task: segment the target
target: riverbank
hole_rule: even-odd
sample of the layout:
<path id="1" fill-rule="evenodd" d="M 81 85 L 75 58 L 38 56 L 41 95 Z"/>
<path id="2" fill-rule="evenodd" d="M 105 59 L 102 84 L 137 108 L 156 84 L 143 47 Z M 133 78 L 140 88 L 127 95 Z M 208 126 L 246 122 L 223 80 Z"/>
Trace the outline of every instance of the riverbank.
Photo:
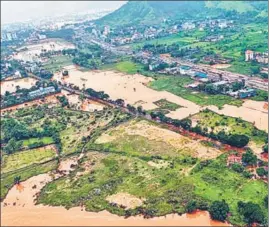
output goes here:
<path id="1" fill-rule="evenodd" d="M 40 191 L 46 184 L 63 175 L 68 174 L 72 171 L 71 165 L 77 165 L 78 161 L 84 156 L 83 153 L 77 158 L 71 158 L 60 163 L 58 170 L 62 173 L 58 174 L 50 173 L 42 174 L 32 177 L 18 185 L 14 185 L 8 193 L 6 198 L 1 204 L 1 222 L 3 226 L 57 226 L 61 225 L 68 226 L 231 226 L 227 223 L 224 223 L 211 220 L 208 212 L 204 211 L 198 211 L 192 214 L 184 214 L 180 216 L 176 214 L 170 214 L 165 216 L 148 219 L 144 219 L 142 216 L 138 216 L 126 218 L 112 214 L 107 211 L 97 212 L 97 213 L 85 211 L 83 207 L 76 207 L 68 210 L 63 207 L 55 207 L 40 205 L 35 205 L 35 200 Z"/>

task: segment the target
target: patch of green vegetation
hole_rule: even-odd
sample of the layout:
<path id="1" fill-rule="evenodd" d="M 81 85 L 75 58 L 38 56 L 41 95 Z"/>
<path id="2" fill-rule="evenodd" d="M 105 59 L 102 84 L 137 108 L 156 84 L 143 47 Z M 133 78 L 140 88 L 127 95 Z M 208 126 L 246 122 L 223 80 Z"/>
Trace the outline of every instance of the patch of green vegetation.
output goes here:
<path id="1" fill-rule="evenodd" d="M 46 173 L 57 168 L 57 161 L 52 161 L 42 164 L 33 164 L 26 167 L 12 172 L 4 173 L 1 174 L 1 201 L 3 200 L 8 192 L 8 191 L 14 184 L 14 178 L 16 177 L 20 177 L 20 180 L 23 181 L 28 179 L 34 176 L 44 173 Z"/>
<path id="2" fill-rule="evenodd" d="M 142 47 L 147 44 L 156 44 L 154 45 L 163 44 L 170 45 L 174 43 L 176 43 L 183 47 L 188 45 L 191 44 L 196 45 L 194 44 L 199 43 L 199 38 L 203 37 L 205 34 L 205 32 L 203 31 L 195 30 L 193 31 L 187 31 L 161 38 L 157 38 L 152 40 L 135 43 L 131 44 L 132 48 L 137 49 L 141 48 Z"/>
<path id="3" fill-rule="evenodd" d="M 169 101 L 165 99 L 160 99 L 162 100 L 159 100 L 153 103 L 156 105 L 161 109 L 167 110 L 174 111 L 179 108 L 181 107 L 181 106 L 175 103 Z"/>
<path id="4" fill-rule="evenodd" d="M 9 155 L 3 155 L 2 158 L 2 166 L 1 164 L 2 173 L 4 173 L 17 170 L 28 166 L 32 164 L 44 163 L 55 158 L 57 155 L 56 151 L 51 148 L 45 149 L 47 148 L 41 148 L 37 149 L 34 149 L 17 152 Z"/>
<path id="5" fill-rule="evenodd" d="M 50 57 L 48 61 L 43 65 L 44 69 L 48 70 L 49 71 L 54 73 L 55 72 L 59 71 L 65 66 L 72 65 L 72 58 L 68 56 L 64 55 L 62 56 L 60 56 Z"/>
<path id="6" fill-rule="evenodd" d="M 34 144 L 39 142 L 40 144 L 40 142 L 44 144 L 42 145 L 48 145 L 53 143 L 54 142 L 52 138 L 53 137 L 43 137 L 41 138 L 32 138 L 25 140 L 23 140 L 23 146 L 28 147 Z"/>
<path id="7" fill-rule="evenodd" d="M 208 201 L 220 200 L 224 199 L 229 205 L 230 209 L 232 215 L 229 217 L 229 221 L 233 224 L 236 224 L 240 226 L 244 226 L 245 224 L 243 218 L 239 215 L 237 207 L 237 203 L 240 201 L 251 201 L 260 205 L 263 209 L 264 214 L 266 215 L 267 211 L 263 204 L 264 203 L 264 199 L 267 194 L 267 185 L 263 181 L 255 180 L 257 181 L 250 180 L 245 178 L 239 174 L 226 167 L 226 155 L 223 155 L 218 158 L 205 167 L 199 168 L 194 169 L 191 174 L 191 177 L 195 185 L 195 194 L 200 196 Z"/>
<path id="8" fill-rule="evenodd" d="M 268 99 L 268 92 L 266 91 L 260 90 L 256 90 L 257 93 L 256 96 L 250 98 L 251 100 L 258 101 L 266 101 L 267 103 Z"/>
<path id="9" fill-rule="evenodd" d="M 246 135 L 253 141 L 258 144 L 264 144 L 267 137 L 267 133 L 264 131 L 258 130 L 253 124 L 238 118 L 229 117 L 224 115 L 220 115 L 214 112 L 209 110 L 205 110 L 200 112 L 192 117 L 191 120 L 195 119 L 197 123 L 197 125 L 201 127 L 202 128 L 208 128 L 208 130 L 213 130 L 214 132 L 218 132 L 222 130 L 232 134 L 237 134 Z"/>
<path id="10" fill-rule="evenodd" d="M 106 64 L 101 67 L 101 69 L 112 70 L 116 70 L 125 73 L 130 74 L 134 74 L 144 69 L 142 65 L 138 63 L 134 63 L 133 61 L 127 59 L 123 59 L 123 60 L 116 63 L 110 64 Z"/>
<path id="11" fill-rule="evenodd" d="M 201 106 L 214 105 L 220 108 L 227 104 L 238 106 L 241 106 L 243 102 L 240 100 L 224 95 L 212 95 L 204 93 L 192 91 L 191 89 L 184 87 L 188 84 L 192 83 L 193 81 L 191 78 L 187 77 L 177 76 L 179 77 L 171 76 L 162 76 L 164 77 L 159 77 L 154 81 L 150 82 L 150 87 L 156 90 L 163 91 L 167 91 L 193 102 Z"/>
<path id="12" fill-rule="evenodd" d="M 106 109 L 102 111 L 91 113 L 70 110 L 59 107 L 50 108 L 46 105 L 42 105 L 42 106 L 26 108 L 22 110 L 16 111 L 11 113 L 10 117 L 15 119 L 22 123 L 23 125 L 27 125 L 28 130 L 36 131 L 38 132 L 43 131 L 43 134 L 56 134 L 53 136 L 59 137 L 58 143 L 55 142 L 59 151 L 61 156 L 73 153 L 80 152 L 87 139 L 95 129 L 102 128 L 98 125 L 100 124 L 104 127 L 110 124 L 115 124 L 123 120 L 127 117 L 127 114 L 122 113 L 119 111 L 111 109 Z M 30 145 L 36 141 L 41 142 L 40 139 L 35 137 L 25 141 L 24 143 Z M 46 144 L 54 140 L 54 138 L 50 137 L 45 137 L 41 140 Z"/>
<path id="13" fill-rule="evenodd" d="M 120 215 L 134 215 L 138 214 L 143 210 L 144 215 L 160 216 L 174 212 L 182 213 L 186 212 L 186 204 L 191 201 L 197 201 L 198 207 L 206 210 L 213 201 L 223 199 L 228 203 L 232 215 L 228 219 L 233 224 L 243 225 L 246 223 L 238 212 L 237 205 L 237 201 L 252 201 L 260 205 L 265 215 L 267 210 L 263 204 L 264 198 L 267 194 L 267 185 L 262 181 L 248 179 L 230 169 L 226 165 L 227 154 L 214 160 L 196 164 L 194 160 L 172 157 L 164 159 L 169 163 L 166 167 L 159 168 L 149 165 L 148 160 L 141 155 L 133 156 L 128 153 L 107 153 L 99 162 L 99 164 L 93 163 L 91 172 L 86 172 L 83 168 L 78 168 L 74 174 L 56 180 L 46 185 L 42 190 L 38 203 L 50 205 L 64 206 L 68 208 L 83 204 L 87 210 L 97 212 L 105 209 L 113 213 Z M 119 192 L 128 193 L 139 198 L 145 199 L 142 206 L 132 209 L 125 209 L 119 205 L 110 204 L 106 199 L 109 195 L 115 194 Z M 83 172 L 82 176 L 76 177 L 77 172 Z M 80 165 L 80 166 L 89 161 L 85 158 Z M 158 156 L 158 160 L 162 160 L 163 156 Z M 150 160 L 154 160 L 153 156 Z"/>

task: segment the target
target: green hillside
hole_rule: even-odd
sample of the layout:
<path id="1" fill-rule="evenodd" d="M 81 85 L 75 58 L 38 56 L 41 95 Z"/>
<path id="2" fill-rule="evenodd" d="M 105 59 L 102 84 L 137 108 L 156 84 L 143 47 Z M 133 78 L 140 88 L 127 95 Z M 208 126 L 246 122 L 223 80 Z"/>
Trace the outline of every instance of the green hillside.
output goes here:
<path id="1" fill-rule="evenodd" d="M 175 20 L 184 19 L 200 19 L 207 18 L 209 14 L 211 17 L 215 17 L 222 16 L 229 12 L 231 13 L 240 15 L 249 13 L 253 16 L 257 16 L 262 17 L 266 16 L 268 9 L 267 2 L 241 1 L 171 1 L 129 1 L 117 10 L 106 16 L 96 21 L 98 25 L 99 24 L 105 24 L 118 26 L 119 25 L 124 25 L 151 24 L 158 24 L 164 21 L 164 19 L 171 19 Z"/>

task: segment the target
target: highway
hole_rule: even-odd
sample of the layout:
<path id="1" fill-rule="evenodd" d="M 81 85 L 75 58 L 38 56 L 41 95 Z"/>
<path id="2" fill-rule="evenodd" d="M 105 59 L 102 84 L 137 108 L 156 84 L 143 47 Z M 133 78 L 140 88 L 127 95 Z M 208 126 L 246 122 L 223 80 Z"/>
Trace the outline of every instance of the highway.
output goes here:
<path id="1" fill-rule="evenodd" d="M 252 77 L 245 75 L 237 73 L 230 72 L 218 69 L 212 68 L 211 66 L 202 64 L 195 64 L 191 62 L 182 60 L 182 59 L 170 57 L 169 61 L 166 63 L 177 63 L 180 65 L 187 65 L 191 67 L 195 70 L 204 72 L 208 74 L 210 78 L 212 78 L 219 79 L 221 74 L 222 79 L 225 80 L 232 82 L 245 80 L 245 84 L 250 87 L 266 91 L 268 91 L 268 81 L 261 79 L 263 78 L 256 77 Z M 98 40 L 95 38 L 87 36 L 83 36 L 82 41 L 90 43 L 94 43 L 98 45 L 104 49 L 110 51 L 115 54 L 118 55 L 125 55 L 134 56 L 133 52 L 132 50 L 121 47 L 116 47 L 111 45 L 111 44 Z M 159 59 L 161 60 L 160 56 Z"/>

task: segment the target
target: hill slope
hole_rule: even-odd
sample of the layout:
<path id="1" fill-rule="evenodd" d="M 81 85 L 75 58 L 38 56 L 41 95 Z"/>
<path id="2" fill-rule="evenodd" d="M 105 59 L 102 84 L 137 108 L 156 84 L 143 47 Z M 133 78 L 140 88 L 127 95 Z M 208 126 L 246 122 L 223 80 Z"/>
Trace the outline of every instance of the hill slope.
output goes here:
<path id="1" fill-rule="evenodd" d="M 268 12 L 267 2 L 236 1 L 232 2 L 220 1 L 219 2 L 215 1 L 130 1 L 117 10 L 95 22 L 99 24 L 117 25 L 138 24 L 157 24 L 163 21 L 163 19 L 186 19 L 205 18 L 209 16 L 219 16 L 224 14 L 230 11 L 240 14 L 249 12 L 254 13 L 258 15 L 264 10 Z"/>

